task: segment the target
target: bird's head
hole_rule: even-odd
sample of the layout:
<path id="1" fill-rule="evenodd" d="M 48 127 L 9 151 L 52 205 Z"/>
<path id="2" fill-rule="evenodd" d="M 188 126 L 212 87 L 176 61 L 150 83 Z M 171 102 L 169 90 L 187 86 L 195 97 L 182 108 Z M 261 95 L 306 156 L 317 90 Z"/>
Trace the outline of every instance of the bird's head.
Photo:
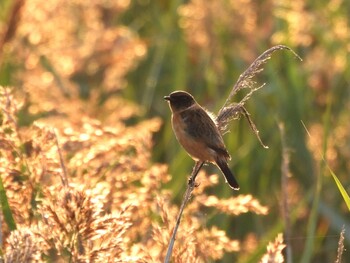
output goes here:
<path id="1" fill-rule="evenodd" d="M 192 95 L 187 92 L 183 91 L 174 91 L 168 96 L 164 96 L 164 99 L 168 101 L 173 112 L 174 111 L 180 111 L 188 108 L 195 104 L 196 104 L 196 102 Z"/>

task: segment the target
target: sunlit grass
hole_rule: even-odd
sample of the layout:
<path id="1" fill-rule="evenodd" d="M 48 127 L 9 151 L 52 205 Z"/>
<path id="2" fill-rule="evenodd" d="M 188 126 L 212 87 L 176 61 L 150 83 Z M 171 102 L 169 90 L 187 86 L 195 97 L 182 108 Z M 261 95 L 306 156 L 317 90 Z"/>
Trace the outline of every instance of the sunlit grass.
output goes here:
<path id="1" fill-rule="evenodd" d="M 283 44 L 292 47 L 303 59 L 301 63 L 288 54 L 280 53 L 267 63 L 263 72 L 255 79 L 258 85 L 266 83 L 245 105 L 260 132 L 261 139 L 270 149 L 263 149 L 244 119 L 233 121 L 224 139 L 232 158 L 229 164 L 241 184 L 240 194 L 253 196 L 260 204 L 269 208 L 267 216 L 247 213 L 234 216 L 215 207 L 204 207 L 198 202 L 212 195 L 224 200 L 238 197 L 225 184 L 222 178 L 208 175 L 221 173 L 214 167 L 206 166 L 198 178 L 199 186 L 181 227 L 183 231 L 175 245 L 175 262 L 190 262 L 194 259 L 222 262 L 258 262 L 266 251 L 266 246 L 285 230 L 280 204 L 283 149 L 278 124 L 283 122 L 285 129 L 285 145 L 290 155 L 289 201 L 290 239 L 283 242 L 291 247 L 293 262 L 299 262 L 304 254 L 305 262 L 335 262 L 337 255 L 338 237 L 343 224 L 348 232 L 350 155 L 349 52 L 349 1 L 320 1 L 313 3 L 283 1 L 276 5 L 266 1 L 203 1 L 116 1 L 110 4 L 102 0 L 93 5 L 85 1 L 22 1 L 23 15 L 11 21 L 12 5 L 21 1 L 0 1 L 0 39 L 4 39 L 4 32 L 10 26 L 10 32 L 0 52 L 0 85 L 12 86 L 1 97 L 0 157 L 4 192 L 0 188 L 4 223 L 2 227 L 2 252 L 10 260 L 12 251 L 20 255 L 20 240 L 31 245 L 32 255 L 42 261 L 68 260 L 92 258 L 143 260 L 147 262 L 159 262 L 163 259 L 180 200 L 184 192 L 193 163 L 176 141 L 170 125 L 170 112 L 162 97 L 177 89 L 189 90 L 199 103 L 216 113 L 240 75 L 259 54 L 273 45 Z M 62 188 L 60 176 L 63 170 L 52 131 L 56 130 L 67 171 L 69 184 L 68 194 Z M 112 222 L 127 224 L 109 236 L 105 232 Z M 55 226 L 48 241 L 36 235 L 49 226 Z M 67 221 L 77 223 L 72 231 L 59 229 Z M 103 239 L 115 250 L 109 250 L 98 243 Z M 84 204 L 82 210 L 75 209 L 78 199 Z M 241 101 L 244 91 L 236 95 L 233 101 Z M 57 208 L 57 214 L 48 213 L 49 207 Z M 344 243 L 345 249 L 350 242 L 345 233 Z M 64 207 L 57 195 L 67 199 Z M 342 261 L 350 260 L 345 252 Z M 304 126 L 309 130 L 311 137 L 307 136 Z M 88 226 L 92 232 L 84 232 Z M 94 215 L 87 221 L 89 213 Z"/>

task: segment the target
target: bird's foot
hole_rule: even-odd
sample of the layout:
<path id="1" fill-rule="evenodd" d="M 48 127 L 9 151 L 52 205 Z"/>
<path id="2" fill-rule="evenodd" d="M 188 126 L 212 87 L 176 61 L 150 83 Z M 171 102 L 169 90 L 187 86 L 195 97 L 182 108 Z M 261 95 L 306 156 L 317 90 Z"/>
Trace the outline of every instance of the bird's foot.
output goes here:
<path id="1" fill-rule="evenodd" d="M 190 185 L 192 187 L 197 187 L 201 184 L 199 183 L 197 183 L 195 182 L 193 177 L 190 177 L 188 180 L 188 185 Z"/>

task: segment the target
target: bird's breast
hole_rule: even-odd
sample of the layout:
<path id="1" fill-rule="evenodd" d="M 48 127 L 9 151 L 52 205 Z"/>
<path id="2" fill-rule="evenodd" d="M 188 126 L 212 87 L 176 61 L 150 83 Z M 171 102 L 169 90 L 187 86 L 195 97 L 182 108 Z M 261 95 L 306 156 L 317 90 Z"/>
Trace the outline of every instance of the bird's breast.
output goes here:
<path id="1" fill-rule="evenodd" d="M 213 149 L 209 148 L 203 138 L 195 138 L 187 132 L 188 128 L 186 123 L 183 119 L 179 114 L 173 114 L 172 119 L 172 126 L 177 139 L 182 146 L 193 159 L 196 160 L 214 162 L 216 158 L 217 154 Z"/>

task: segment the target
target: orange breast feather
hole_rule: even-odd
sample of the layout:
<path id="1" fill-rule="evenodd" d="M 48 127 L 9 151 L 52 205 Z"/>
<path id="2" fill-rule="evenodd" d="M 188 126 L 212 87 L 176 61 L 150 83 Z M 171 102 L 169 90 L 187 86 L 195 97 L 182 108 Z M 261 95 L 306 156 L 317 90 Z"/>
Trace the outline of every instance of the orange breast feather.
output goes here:
<path id="1" fill-rule="evenodd" d="M 182 119 L 179 115 L 180 114 L 174 114 L 172 118 L 172 126 L 178 141 L 191 157 L 195 160 L 199 160 L 213 162 L 215 161 L 217 153 L 212 149 L 208 147 L 205 143 L 199 139 L 196 139 L 189 135 L 186 131 L 186 125 Z"/>

